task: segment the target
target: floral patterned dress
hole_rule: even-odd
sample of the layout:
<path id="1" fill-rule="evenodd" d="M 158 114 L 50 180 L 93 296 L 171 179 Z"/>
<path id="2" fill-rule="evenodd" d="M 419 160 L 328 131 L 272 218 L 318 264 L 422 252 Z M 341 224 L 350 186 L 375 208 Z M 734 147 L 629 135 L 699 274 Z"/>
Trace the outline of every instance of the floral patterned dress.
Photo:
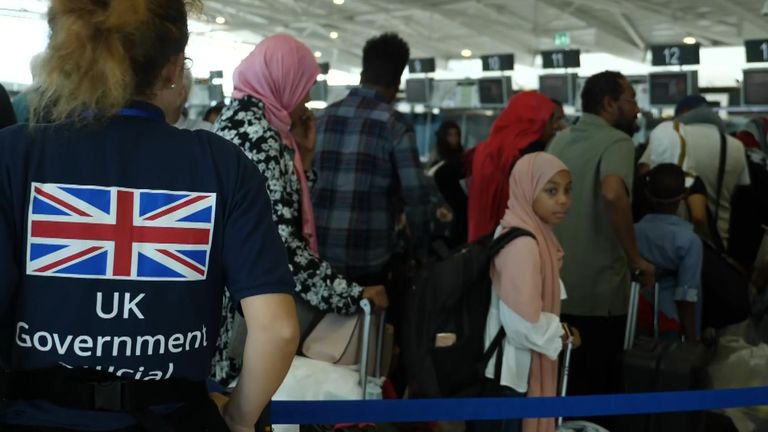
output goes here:
<path id="1" fill-rule="evenodd" d="M 288 253 L 290 266 L 296 283 L 296 294 L 317 310 L 347 315 L 355 313 L 362 295 L 362 287 L 346 280 L 310 250 L 302 232 L 300 183 L 294 169 L 294 151 L 283 143 L 278 132 L 269 124 L 264 114 L 264 105 L 260 100 L 248 96 L 235 100 L 223 111 L 215 126 L 214 131 L 240 147 L 266 178 L 268 192 L 272 206 L 272 215 Z M 237 348 L 232 348 L 238 330 L 236 323 L 237 305 L 232 304 L 226 289 L 223 304 L 223 320 L 214 360 L 213 377 L 224 385 L 230 385 L 239 374 L 242 360 Z M 307 173 L 307 179 L 311 183 L 314 177 L 312 173 Z"/>

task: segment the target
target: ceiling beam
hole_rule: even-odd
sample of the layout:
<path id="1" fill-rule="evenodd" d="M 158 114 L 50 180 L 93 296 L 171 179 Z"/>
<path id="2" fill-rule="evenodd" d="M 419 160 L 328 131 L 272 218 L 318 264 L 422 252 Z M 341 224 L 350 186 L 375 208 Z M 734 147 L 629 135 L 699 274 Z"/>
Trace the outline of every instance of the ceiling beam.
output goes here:
<path id="1" fill-rule="evenodd" d="M 623 13 L 619 12 L 614 12 L 618 20 L 635 43 L 638 48 L 645 51 L 647 47 L 647 44 L 635 27 L 630 21 Z"/>
<path id="2" fill-rule="evenodd" d="M 687 15 L 682 11 L 667 7 L 659 6 L 645 2 L 620 0 L 568 0 L 568 2 L 595 9 L 599 9 L 635 15 L 641 15 L 661 23 L 667 24 L 674 28 L 678 29 L 685 33 L 695 36 L 700 39 L 707 39 L 729 45 L 739 45 L 742 43 L 737 34 L 726 34 L 705 28 L 695 23 L 685 21 Z"/>
<path id="3" fill-rule="evenodd" d="M 569 12 L 569 15 L 579 21 L 589 26 L 597 32 L 593 41 L 593 47 L 618 56 L 627 58 L 636 61 L 642 61 L 645 55 L 645 50 L 637 46 L 632 40 L 628 40 L 626 35 L 622 30 L 606 24 L 606 22 L 601 20 L 590 13 L 588 9 L 579 4 Z M 548 7 L 558 10 L 562 10 L 562 4 L 553 0 L 539 0 L 540 3 Z"/>
<path id="4" fill-rule="evenodd" d="M 755 6 L 754 10 L 750 12 L 730 1 L 720 0 L 709 0 L 713 2 L 716 7 L 729 12 L 737 16 L 743 23 L 747 23 L 755 27 L 760 30 L 762 30 L 768 26 L 768 19 L 759 15 L 759 6 L 756 1 L 754 5 Z"/>

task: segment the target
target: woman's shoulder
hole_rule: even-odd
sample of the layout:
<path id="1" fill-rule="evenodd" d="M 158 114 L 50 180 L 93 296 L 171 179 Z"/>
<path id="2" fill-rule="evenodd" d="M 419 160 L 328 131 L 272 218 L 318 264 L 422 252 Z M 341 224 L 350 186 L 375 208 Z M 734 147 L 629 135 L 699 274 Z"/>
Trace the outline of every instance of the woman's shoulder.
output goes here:
<path id="1" fill-rule="evenodd" d="M 513 239 L 502 248 L 497 256 L 501 255 L 503 253 L 512 253 L 516 255 L 520 254 L 524 255 L 532 251 L 538 251 L 538 243 L 535 237 L 531 235 L 523 234 Z M 501 230 L 497 230 L 496 239 L 505 234 Z M 538 258 L 538 253 L 533 254 Z"/>
<path id="2" fill-rule="evenodd" d="M 281 140 L 278 132 L 270 124 L 265 115 L 263 103 L 257 99 L 249 96 L 241 99 L 235 99 L 222 113 L 215 127 L 215 133 L 241 146 L 246 141 L 253 143 L 257 142 L 262 146 L 279 147 Z"/>

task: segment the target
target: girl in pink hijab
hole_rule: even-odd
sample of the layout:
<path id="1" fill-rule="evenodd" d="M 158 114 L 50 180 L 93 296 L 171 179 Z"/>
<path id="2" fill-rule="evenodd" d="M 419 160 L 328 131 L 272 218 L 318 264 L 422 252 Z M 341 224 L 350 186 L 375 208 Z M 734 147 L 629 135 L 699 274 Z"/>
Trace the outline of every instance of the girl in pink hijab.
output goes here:
<path id="1" fill-rule="evenodd" d="M 386 307 L 387 299 L 383 285 L 365 288 L 348 281 L 318 256 L 314 219 L 309 188 L 312 177 L 312 163 L 316 139 L 314 115 L 304 106 L 309 100 L 310 90 L 316 81 L 319 69 L 312 51 L 301 42 L 286 34 L 278 34 L 262 40 L 234 71 L 234 100 L 221 114 L 215 125 L 215 132 L 240 147 L 265 176 L 275 223 L 288 252 L 300 307 L 300 324 L 306 324 L 315 320 L 314 314 L 331 312 L 348 315 L 355 313 L 362 298 L 373 298 L 376 305 Z M 244 328 L 240 327 L 235 306 L 225 297 L 224 312 L 225 317 L 214 362 L 214 377 L 226 386 L 238 376 L 242 360 L 238 341 L 244 338 Z"/>
<path id="2" fill-rule="evenodd" d="M 563 257 L 563 251 L 551 228 L 564 220 L 571 206 L 571 173 L 558 158 L 546 153 L 534 153 L 522 157 L 515 166 L 509 178 L 509 198 L 506 211 L 496 231 L 497 236 L 514 226 L 532 232 L 535 238 L 524 236 L 510 242 L 495 258 L 490 268 L 493 285 L 492 299 L 486 326 L 486 348 L 502 326 L 506 333 L 502 351 L 501 376 L 495 377 L 496 357 L 490 360 L 485 376 L 501 384 L 493 390 L 496 395 L 540 397 L 556 395 L 558 370 L 557 359 L 562 348 L 565 332 L 559 318 L 561 299 L 566 297 L 559 275 Z M 555 432 L 554 418 L 493 422 L 484 422 L 474 430 L 493 431 Z"/>

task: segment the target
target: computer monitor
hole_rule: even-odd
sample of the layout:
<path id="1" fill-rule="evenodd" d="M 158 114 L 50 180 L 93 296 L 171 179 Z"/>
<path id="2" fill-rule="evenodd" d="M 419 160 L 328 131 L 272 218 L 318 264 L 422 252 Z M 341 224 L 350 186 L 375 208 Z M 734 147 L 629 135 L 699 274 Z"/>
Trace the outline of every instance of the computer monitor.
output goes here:
<path id="1" fill-rule="evenodd" d="M 482 78 L 478 80 L 479 101 L 481 105 L 502 106 L 506 104 L 512 94 L 512 87 L 511 78 L 507 76 L 503 77 Z"/>
<path id="2" fill-rule="evenodd" d="M 573 105 L 575 98 L 575 91 L 577 78 L 577 74 L 549 74 L 539 76 L 539 92 L 552 99 L 556 99 L 565 105 Z"/>
<path id="3" fill-rule="evenodd" d="M 698 92 L 698 87 L 697 72 L 693 71 L 686 71 L 684 72 L 673 72 L 655 73 L 649 75 L 650 95 L 650 104 L 656 106 L 675 105 L 684 97 Z"/>
<path id="4" fill-rule="evenodd" d="M 425 78 L 417 78 L 415 79 L 410 79 L 406 80 L 406 101 L 410 103 L 421 104 L 428 104 L 431 100 L 431 88 L 432 80 Z"/>
<path id="5" fill-rule="evenodd" d="M 742 98 L 744 105 L 763 105 L 768 106 L 768 69 L 756 69 L 752 70 L 744 70 L 744 78 L 742 88 L 743 97 Z"/>

